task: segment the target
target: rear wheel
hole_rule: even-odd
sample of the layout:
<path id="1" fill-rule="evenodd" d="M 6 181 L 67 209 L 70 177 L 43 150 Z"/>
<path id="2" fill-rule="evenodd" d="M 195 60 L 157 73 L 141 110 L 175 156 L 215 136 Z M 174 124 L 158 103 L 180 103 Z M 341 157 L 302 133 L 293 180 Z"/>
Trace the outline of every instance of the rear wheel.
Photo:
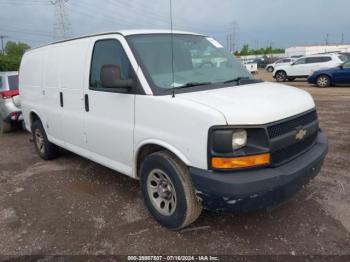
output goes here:
<path id="1" fill-rule="evenodd" d="M 329 77 L 325 75 L 322 75 L 318 77 L 316 81 L 317 86 L 322 88 L 329 87 L 331 85 L 331 81 Z"/>
<path id="2" fill-rule="evenodd" d="M 187 167 L 178 159 L 172 154 L 166 151 L 161 151 L 149 155 L 142 163 L 140 171 L 140 184 L 146 206 L 154 218 L 162 225 L 173 230 L 178 230 L 187 226 L 195 221 L 199 216 L 202 209 L 199 202 L 196 197 L 193 185 L 188 173 Z"/>
<path id="3" fill-rule="evenodd" d="M 267 68 L 268 73 L 269 72 L 273 72 L 274 70 L 274 68 L 270 66 L 270 67 Z"/>
<path id="4" fill-rule="evenodd" d="M 55 145 L 48 141 L 48 139 L 46 133 L 40 120 L 37 120 L 33 123 L 32 128 L 32 133 L 35 146 L 36 149 L 40 157 L 45 160 L 49 160 L 53 159 L 57 157 L 59 153 L 59 147 Z"/>
<path id="5" fill-rule="evenodd" d="M 285 71 L 280 71 L 276 72 L 275 78 L 277 82 L 284 82 L 286 81 L 288 77 Z"/>

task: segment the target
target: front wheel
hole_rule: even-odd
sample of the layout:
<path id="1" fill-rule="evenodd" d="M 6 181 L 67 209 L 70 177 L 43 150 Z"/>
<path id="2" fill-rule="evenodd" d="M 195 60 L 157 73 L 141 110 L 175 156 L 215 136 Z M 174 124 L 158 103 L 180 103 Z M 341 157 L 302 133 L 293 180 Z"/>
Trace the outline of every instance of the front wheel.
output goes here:
<path id="1" fill-rule="evenodd" d="M 329 87 L 331 83 L 331 81 L 329 77 L 325 75 L 322 75 L 318 77 L 316 81 L 317 86 L 322 88 Z"/>
<path id="2" fill-rule="evenodd" d="M 270 67 L 267 68 L 267 71 L 271 73 L 274 71 L 274 68 L 270 66 Z"/>
<path id="3" fill-rule="evenodd" d="M 288 78 L 286 72 L 282 71 L 278 71 L 275 76 L 277 82 L 285 82 L 287 79 Z"/>
<path id="4" fill-rule="evenodd" d="M 186 166 L 172 154 L 166 151 L 161 151 L 149 155 L 142 163 L 140 170 L 140 184 L 144 199 L 145 205 L 153 217 L 162 225 L 173 230 L 178 230 L 183 228 L 194 222 L 199 216 L 202 209 L 199 202 L 196 197 L 194 189 Z"/>

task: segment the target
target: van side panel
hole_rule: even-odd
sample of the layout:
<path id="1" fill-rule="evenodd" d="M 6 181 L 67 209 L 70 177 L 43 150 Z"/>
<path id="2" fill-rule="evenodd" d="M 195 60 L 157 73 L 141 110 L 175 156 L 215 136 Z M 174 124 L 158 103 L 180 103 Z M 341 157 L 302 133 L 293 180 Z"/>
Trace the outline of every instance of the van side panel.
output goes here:
<path id="1" fill-rule="evenodd" d="M 42 50 L 39 49 L 28 52 L 23 56 L 20 69 L 19 86 L 21 97 L 21 101 L 22 111 L 27 130 L 31 130 L 30 125 L 30 111 L 43 112 L 43 100 L 42 77 L 42 64 L 43 54 Z M 45 128 L 45 119 L 42 119 Z"/>
<path id="2" fill-rule="evenodd" d="M 43 102 L 44 106 L 44 110 L 43 112 L 46 123 L 47 134 L 50 141 L 51 141 L 62 146 L 64 145 L 64 139 L 62 127 L 62 109 L 60 105 L 59 95 L 60 91 L 59 66 L 60 55 L 60 51 L 57 46 L 53 46 L 44 49 L 43 54 L 44 52 L 43 66 L 44 64 L 43 88 L 45 91 L 45 98 Z"/>
<path id="3" fill-rule="evenodd" d="M 84 85 L 87 84 L 87 76 L 86 72 L 87 66 L 87 50 L 89 42 L 87 38 L 79 41 L 69 42 L 59 45 L 60 53 L 59 63 L 60 92 L 62 92 L 63 100 L 62 117 L 64 140 L 67 149 L 80 154 L 87 156 L 85 151 L 86 147 L 86 135 L 84 121 L 85 123 L 84 89 Z"/>

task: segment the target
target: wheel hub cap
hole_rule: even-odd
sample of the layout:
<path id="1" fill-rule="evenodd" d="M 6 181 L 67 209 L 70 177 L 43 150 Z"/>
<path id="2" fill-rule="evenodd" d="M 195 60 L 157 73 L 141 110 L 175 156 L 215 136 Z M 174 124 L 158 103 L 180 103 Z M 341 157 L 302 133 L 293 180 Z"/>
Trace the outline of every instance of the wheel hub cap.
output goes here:
<path id="1" fill-rule="evenodd" d="M 324 86 L 327 85 L 328 82 L 326 78 L 322 77 L 323 78 L 320 78 L 318 82 L 320 86 Z"/>
<path id="2" fill-rule="evenodd" d="M 158 187 L 158 192 L 161 198 L 168 200 L 170 200 L 172 195 L 172 189 L 170 185 L 169 185 L 167 181 L 161 181 L 161 182 Z"/>
<path id="3" fill-rule="evenodd" d="M 44 153 L 45 150 L 44 145 L 44 138 L 40 130 L 37 129 L 35 132 L 35 140 L 37 147 L 40 152 L 40 153 Z"/>
<path id="4" fill-rule="evenodd" d="M 154 208 L 162 215 L 169 216 L 173 214 L 176 208 L 177 201 L 176 192 L 172 182 L 168 175 L 164 171 L 157 169 L 151 171 L 148 177 L 147 182 L 147 190 L 148 196 Z"/>

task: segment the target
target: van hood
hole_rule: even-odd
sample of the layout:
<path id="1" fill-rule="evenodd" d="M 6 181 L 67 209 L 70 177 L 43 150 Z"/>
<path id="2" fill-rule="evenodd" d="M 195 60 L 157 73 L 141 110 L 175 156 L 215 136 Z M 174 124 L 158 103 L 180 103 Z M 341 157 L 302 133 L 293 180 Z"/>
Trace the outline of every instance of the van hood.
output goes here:
<path id="1" fill-rule="evenodd" d="M 313 99 L 309 93 L 297 88 L 280 84 L 268 82 L 228 87 L 189 93 L 178 94 L 177 97 L 205 105 L 221 113 L 225 118 L 228 125 L 260 125 L 269 123 L 293 116 L 302 113 L 315 107 Z"/>

